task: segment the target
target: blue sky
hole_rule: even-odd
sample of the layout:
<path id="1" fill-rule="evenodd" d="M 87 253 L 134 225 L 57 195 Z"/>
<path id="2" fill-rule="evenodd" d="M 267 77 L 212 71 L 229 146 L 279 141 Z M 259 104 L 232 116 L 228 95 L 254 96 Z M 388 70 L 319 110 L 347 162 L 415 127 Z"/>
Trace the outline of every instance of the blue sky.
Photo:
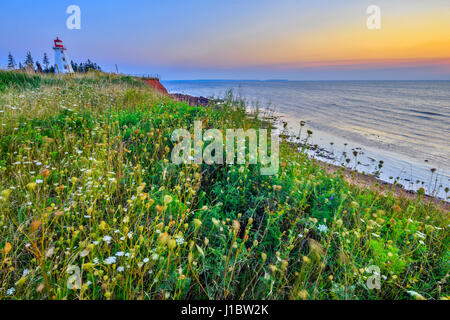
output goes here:
<path id="1" fill-rule="evenodd" d="M 304 80 L 361 79 L 450 79 L 450 7 L 447 0 L 424 1 L 420 0 L 399 0 L 394 2 L 386 0 L 309 1 L 295 0 L 193 0 L 189 1 L 93 0 L 49 1 L 14 0 L 0 2 L 0 67 L 6 67 L 7 54 L 10 50 L 18 61 L 23 61 L 26 51 L 30 50 L 35 58 L 41 60 L 45 51 L 53 61 L 52 41 L 58 34 L 68 47 L 69 57 L 77 62 L 91 58 L 107 71 L 113 71 L 117 63 L 121 72 L 129 74 L 160 74 L 163 79 L 278 79 Z M 366 29 L 366 8 L 375 2 L 382 8 L 382 29 L 377 31 Z M 81 30 L 67 30 L 66 25 L 66 8 L 73 3 L 81 8 Z"/>

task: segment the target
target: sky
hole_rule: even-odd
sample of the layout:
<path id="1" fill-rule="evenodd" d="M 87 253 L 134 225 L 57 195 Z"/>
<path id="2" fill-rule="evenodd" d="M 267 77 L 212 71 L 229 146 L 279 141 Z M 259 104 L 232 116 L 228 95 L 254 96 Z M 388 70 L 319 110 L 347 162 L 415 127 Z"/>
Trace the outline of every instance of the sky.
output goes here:
<path id="1" fill-rule="evenodd" d="M 164 80 L 205 79 L 252 79 L 257 80 L 278 79 L 301 80 L 450 80 L 450 0 L 343 0 L 309 0 L 112 0 L 19 0 L 9 1 L 1 0 L 0 5 L 0 68 L 6 68 L 8 51 L 12 53 L 17 61 L 23 61 L 28 50 L 40 61 L 45 51 L 53 62 L 52 41 L 58 36 L 66 43 L 68 57 L 77 62 L 90 59 L 96 62 L 106 71 L 115 71 L 116 63 L 121 73 L 139 75 L 158 75 Z M 69 30 L 66 25 L 69 15 L 66 10 L 72 4 L 81 8 L 81 29 Z M 370 30 L 366 23 L 370 15 L 366 11 L 371 4 L 380 7 L 381 30 Z"/>

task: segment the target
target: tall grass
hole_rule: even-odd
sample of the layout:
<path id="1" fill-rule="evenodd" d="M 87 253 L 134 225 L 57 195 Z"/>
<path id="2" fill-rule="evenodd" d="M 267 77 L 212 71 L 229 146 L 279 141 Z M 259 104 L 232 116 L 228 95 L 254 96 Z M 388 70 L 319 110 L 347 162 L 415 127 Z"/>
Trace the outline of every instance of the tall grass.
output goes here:
<path id="1" fill-rule="evenodd" d="M 154 93 L 137 79 L 99 74 L 91 74 L 75 77 L 38 77 L 42 85 L 20 85 L 10 79 L 0 96 L 0 299 L 411 299 L 441 299 L 448 296 L 449 253 L 448 212 L 420 198 L 410 200 L 349 184 L 341 172 L 329 173 L 289 143 L 281 143 L 280 172 L 274 176 L 261 176 L 258 165 L 231 166 L 186 165 L 176 166 L 170 162 L 171 134 L 176 127 L 192 130 L 194 120 L 202 120 L 204 128 L 259 128 L 263 124 L 254 116 L 248 116 L 242 103 L 230 97 L 223 103 L 209 107 L 193 107 Z M 379 267 L 381 289 L 369 288 L 371 266 Z M 29 76 L 2 74 L 2 78 Z"/>
<path id="2" fill-rule="evenodd" d="M 16 88 L 20 89 L 29 88 L 36 88 L 40 86 L 41 80 L 39 76 L 25 73 L 0 70 L 0 93 L 8 88 Z"/>

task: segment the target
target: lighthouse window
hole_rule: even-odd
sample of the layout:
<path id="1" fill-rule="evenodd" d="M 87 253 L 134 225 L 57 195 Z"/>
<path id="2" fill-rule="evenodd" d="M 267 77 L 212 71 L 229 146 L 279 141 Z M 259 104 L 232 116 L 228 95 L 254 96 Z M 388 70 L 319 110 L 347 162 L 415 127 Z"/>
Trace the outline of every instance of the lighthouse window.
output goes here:
<path id="1" fill-rule="evenodd" d="M 61 51 L 60 51 L 62 55 L 63 53 L 62 49 Z"/>
<path id="2" fill-rule="evenodd" d="M 64 65 L 64 69 L 67 69 L 67 65 Z"/>
<path id="3" fill-rule="evenodd" d="M 63 56 L 62 60 L 65 62 L 66 60 Z"/>

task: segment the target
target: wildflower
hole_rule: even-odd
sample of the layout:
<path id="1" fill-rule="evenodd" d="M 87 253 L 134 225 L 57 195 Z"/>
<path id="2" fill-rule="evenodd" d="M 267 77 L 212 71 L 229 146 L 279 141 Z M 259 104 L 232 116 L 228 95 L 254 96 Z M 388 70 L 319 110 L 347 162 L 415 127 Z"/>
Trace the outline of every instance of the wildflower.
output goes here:
<path id="1" fill-rule="evenodd" d="M 102 240 L 106 242 L 108 245 L 112 239 L 113 238 L 107 235 L 105 236 L 104 236 Z"/>
<path id="2" fill-rule="evenodd" d="M 148 263 L 150 259 L 148 258 L 144 258 L 143 261 L 144 263 Z"/>
<path id="3" fill-rule="evenodd" d="M 426 300 L 423 296 L 416 292 L 411 290 L 407 291 L 408 295 L 409 294 L 417 300 Z"/>
<path id="4" fill-rule="evenodd" d="M 6 294 L 10 296 L 13 295 L 15 292 L 15 288 L 11 287 L 13 288 L 8 289 L 6 293 L 8 293 Z"/>
<path id="5" fill-rule="evenodd" d="M 160 233 L 159 239 L 158 239 L 160 243 L 164 245 L 169 241 L 170 237 L 168 233 L 166 232 L 161 234 Z"/>
<path id="6" fill-rule="evenodd" d="M 164 204 L 170 204 L 173 200 L 173 198 L 171 196 L 167 195 L 165 195 L 164 198 Z"/>
<path id="7" fill-rule="evenodd" d="M 45 178 L 47 178 L 50 174 L 50 170 L 46 169 L 44 170 L 43 170 L 39 173 Z"/>
<path id="8" fill-rule="evenodd" d="M 37 179 L 36 182 L 38 184 L 42 184 L 44 181 L 41 179 Z"/>
<path id="9" fill-rule="evenodd" d="M 176 242 L 179 246 L 183 244 L 184 242 L 184 238 L 180 237 L 182 238 L 178 238 L 177 237 Z"/>
<path id="10" fill-rule="evenodd" d="M 417 231 L 416 234 L 417 236 L 423 239 L 425 239 L 426 235 L 419 231 Z"/>
<path id="11" fill-rule="evenodd" d="M 174 249 L 176 247 L 177 243 L 174 239 L 170 239 L 168 243 L 169 250 L 170 249 Z"/>
<path id="12" fill-rule="evenodd" d="M 27 188 L 31 191 L 32 191 L 36 188 L 37 184 L 33 182 L 28 184 L 27 183 Z"/>
<path id="13" fill-rule="evenodd" d="M 123 266 L 119 266 L 117 269 L 118 272 L 123 272 L 124 271 L 124 267 Z"/>
<path id="14" fill-rule="evenodd" d="M 322 233 L 326 233 L 328 230 L 327 226 L 323 224 L 320 224 L 318 227 L 318 231 Z"/>
<path id="15" fill-rule="evenodd" d="M 309 294 L 308 293 L 306 290 L 301 290 L 298 295 L 299 298 L 303 300 L 304 300 L 308 299 Z"/>
<path id="16" fill-rule="evenodd" d="M 13 190 L 7 189 L 3 190 L 0 194 L 2 198 L 3 196 L 4 201 L 6 201 L 10 195 L 12 191 Z"/>
<path id="17" fill-rule="evenodd" d="M 93 268 L 95 264 L 96 263 L 85 263 L 83 264 L 82 265 L 82 269 L 85 270 L 89 270 L 93 269 Z"/>
<path id="18" fill-rule="evenodd" d="M 122 251 L 118 252 L 115 254 L 117 257 L 120 257 L 124 255 L 124 252 Z"/>
<path id="19" fill-rule="evenodd" d="M 219 226 L 220 222 L 220 221 L 214 218 L 212 218 L 212 221 L 215 226 Z"/>
<path id="20" fill-rule="evenodd" d="M 110 257 L 108 257 L 104 262 L 109 265 L 112 264 L 116 263 L 116 257 L 112 256 Z"/>

